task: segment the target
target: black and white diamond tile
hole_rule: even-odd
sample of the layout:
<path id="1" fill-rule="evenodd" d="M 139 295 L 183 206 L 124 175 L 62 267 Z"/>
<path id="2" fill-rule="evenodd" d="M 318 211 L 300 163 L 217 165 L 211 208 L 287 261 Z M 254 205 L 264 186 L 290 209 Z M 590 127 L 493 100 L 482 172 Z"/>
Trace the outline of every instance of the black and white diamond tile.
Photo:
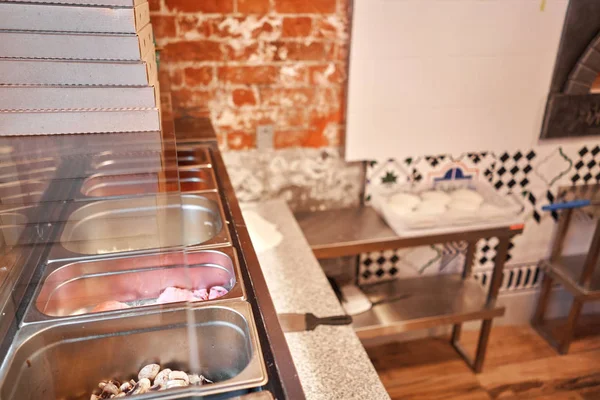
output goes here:
<path id="1" fill-rule="evenodd" d="M 433 168 L 437 167 L 439 165 L 445 160 L 449 157 L 445 155 L 440 155 L 438 156 L 428 156 L 424 157 L 427 162 Z"/>
<path id="2" fill-rule="evenodd" d="M 495 237 L 487 239 L 482 239 L 477 243 L 474 260 L 474 269 L 478 270 L 482 269 L 493 268 L 495 262 L 499 240 Z M 511 251 L 515 245 L 510 241 L 508 251 L 506 262 L 510 261 L 512 257 L 511 255 Z"/>
<path id="3" fill-rule="evenodd" d="M 550 190 L 546 190 L 545 193 L 536 195 L 533 191 L 528 191 L 524 193 L 525 200 L 527 201 L 532 209 L 532 216 L 534 221 L 539 224 L 542 218 L 546 213 L 552 216 L 552 217 L 556 222 L 558 219 L 558 212 L 554 211 L 550 212 L 542 210 L 542 207 L 549 204 L 553 204 L 556 200 L 556 196 Z"/>
<path id="4" fill-rule="evenodd" d="M 489 153 L 487 152 L 481 152 L 479 153 L 466 153 L 466 157 L 474 164 L 476 165 L 482 162 L 487 157 Z"/>
<path id="5" fill-rule="evenodd" d="M 533 149 L 525 152 L 518 151 L 512 154 L 505 152 L 499 155 L 496 159 L 484 172 L 484 177 L 491 183 L 494 188 L 502 193 L 520 192 L 526 188 L 530 182 L 530 175 L 533 170 L 532 161 L 536 158 L 536 153 Z"/>
<path id="6" fill-rule="evenodd" d="M 600 146 L 582 146 L 577 153 L 577 158 L 573 160 L 573 170 L 570 179 L 572 183 L 576 185 L 581 184 L 588 184 L 600 182 Z"/>
<path id="7" fill-rule="evenodd" d="M 395 250 L 388 250 L 381 252 L 373 252 L 360 254 L 359 263 L 358 284 L 366 284 L 391 279 L 412 277 L 427 274 L 437 274 L 440 270 L 440 263 L 442 256 L 442 250 L 441 246 L 422 246 L 420 247 L 410 248 Z"/>
<path id="8" fill-rule="evenodd" d="M 397 187 L 395 182 L 433 182 L 435 178 L 444 177 L 448 171 L 460 168 L 463 174 L 488 181 L 502 195 L 511 193 L 524 208 L 521 216 L 525 222 L 524 233 L 515 237 L 510 246 L 507 269 L 517 266 L 525 266 L 521 273 L 516 270 L 506 275 L 507 290 L 519 290 L 534 287 L 537 281 L 533 276 L 537 271 L 529 272 L 529 266 L 536 265 L 539 259 L 546 258 L 551 247 L 552 236 L 559 213 L 542 211 L 544 205 L 558 202 L 557 193 L 560 187 L 571 185 L 581 185 L 600 182 L 600 143 L 591 141 L 586 146 L 568 143 L 557 146 L 547 145 L 525 150 L 499 153 L 488 152 L 416 157 L 394 162 L 389 160 L 367 166 L 367 194 L 371 186 L 384 187 Z M 362 275 L 359 279 L 373 282 L 382 279 L 401 279 L 405 277 L 433 273 L 460 272 L 464 264 L 465 243 L 458 242 L 416 251 L 408 249 L 390 252 L 381 257 L 381 253 L 361 256 L 359 269 Z M 498 245 L 496 237 L 480 241 L 477 245 L 474 263 L 474 272 L 485 279 L 493 267 Z M 590 218 L 580 213 L 575 213 L 574 223 L 579 224 Z M 381 167 L 392 164 L 397 166 L 386 171 L 379 171 Z M 521 282 L 533 282 L 524 286 Z M 400 168 L 402 174 L 395 173 Z"/>
<path id="9" fill-rule="evenodd" d="M 399 270 L 398 267 L 399 256 L 395 250 L 385 250 L 387 251 L 364 253 L 359 256 L 359 263 L 358 284 L 366 284 L 381 281 L 393 279 L 397 276 Z"/>

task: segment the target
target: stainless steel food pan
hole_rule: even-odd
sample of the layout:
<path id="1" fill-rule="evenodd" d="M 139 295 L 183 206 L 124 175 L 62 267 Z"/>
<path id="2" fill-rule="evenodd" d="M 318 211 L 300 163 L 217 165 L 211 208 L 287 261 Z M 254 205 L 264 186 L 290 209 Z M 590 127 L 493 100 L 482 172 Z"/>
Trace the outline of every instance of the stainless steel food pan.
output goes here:
<path id="1" fill-rule="evenodd" d="M 156 300 L 166 287 L 176 287 L 190 290 L 220 286 L 227 288 L 230 292 L 218 299 L 202 302 L 204 304 L 237 298 L 242 300 L 245 296 L 235 250 L 231 247 L 217 250 L 207 250 L 187 252 L 165 252 L 154 254 L 72 262 L 50 263 L 24 319 L 25 323 L 44 321 L 59 317 L 68 317 L 94 313 L 94 306 L 107 301 L 120 301 L 133 307 L 120 311 L 110 311 L 107 313 L 128 312 L 149 308 L 160 309 L 180 307 L 186 303 L 156 304 Z"/>
<path id="2" fill-rule="evenodd" d="M 14 212 L 7 212 L 0 214 L 0 248 L 11 247 L 18 245 L 23 244 L 21 237 L 26 230 L 28 221 L 27 217 L 22 214 Z"/>
<path id="3" fill-rule="evenodd" d="M 167 180 L 160 178 L 158 173 L 143 173 L 118 175 L 106 174 L 96 174 L 84 180 L 80 190 L 81 195 L 86 198 L 105 198 L 144 195 L 148 195 L 158 193 L 165 186 L 172 187 L 174 191 L 181 190 L 182 192 L 197 191 L 216 190 L 214 175 L 211 169 L 198 169 L 193 171 L 181 171 L 179 174 L 179 183 L 175 180 Z"/>
<path id="4" fill-rule="evenodd" d="M 0 204 L 18 205 L 35 204 L 40 202 L 44 193 L 48 187 L 49 183 L 39 180 L 27 180 L 23 181 L 17 181 L 0 183 Z"/>
<path id="5" fill-rule="evenodd" d="M 138 195 L 148 195 L 158 193 L 161 189 L 161 179 L 157 173 L 144 173 L 117 175 L 107 174 L 96 174 L 84 180 L 81 186 L 80 192 L 83 197 L 101 198 L 118 197 L 122 197 Z"/>
<path id="6" fill-rule="evenodd" d="M 60 244 L 52 249 L 48 259 L 52 261 L 125 252 L 137 252 L 163 248 L 202 247 L 211 247 L 222 246 L 230 243 L 230 238 L 219 199 L 216 193 L 207 192 L 201 195 L 196 194 L 144 196 L 130 198 L 89 202 L 83 205 L 77 203 L 70 214 L 60 237 Z"/>
<path id="7" fill-rule="evenodd" d="M 110 150 L 98 154 L 91 157 L 89 172 L 91 174 L 96 174 L 100 173 L 117 175 L 118 174 L 129 174 L 138 173 L 159 172 L 169 166 L 176 168 L 176 159 L 167 159 L 163 162 L 160 152 L 129 152 L 125 151 L 121 152 Z"/>
<path id="8" fill-rule="evenodd" d="M 138 315 L 116 316 L 51 324 L 25 326 L 19 331 L 0 369 L 0 397 L 4 400 L 88 399 L 101 380 L 117 378 L 123 380 L 133 378 L 143 366 L 149 363 L 158 363 L 164 367 L 202 374 L 216 383 L 198 387 L 166 390 L 139 395 L 139 399 L 165 398 L 176 393 L 184 397 L 192 392 L 205 395 L 265 385 L 267 378 L 250 306 L 245 301 L 232 301 L 206 306 L 162 312 L 142 313 Z"/>
<path id="9" fill-rule="evenodd" d="M 178 149 L 177 154 L 178 164 L 180 168 L 185 168 L 212 167 L 210 155 L 207 149 L 200 147 L 196 147 L 194 148 L 186 148 Z"/>
<path id="10" fill-rule="evenodd" d="M 37 180 L 46 181 L 52 179 L 56 176 L 57 166 L 41 163 L 32 163 L 28 166 L 9 163 L 12 165 L 6 165 L 0 168 L 0 183 L 9 183 L 18 181 Z"/>
<path id="11" fill-rule="evenodd" d="M 259 391 L 255 391 L 241 390 L 243 391 L 230 392 L 223 394 L 211 397 L 211 399 L 218 400 L 275 400 L 271 392 L 264 390 Z M 200 400 L 197 396 L 193 394 L 185 395 L 180 395 L 174 394 L 164 398 L 164 400 L 176 399 L 181 400 Z"/>

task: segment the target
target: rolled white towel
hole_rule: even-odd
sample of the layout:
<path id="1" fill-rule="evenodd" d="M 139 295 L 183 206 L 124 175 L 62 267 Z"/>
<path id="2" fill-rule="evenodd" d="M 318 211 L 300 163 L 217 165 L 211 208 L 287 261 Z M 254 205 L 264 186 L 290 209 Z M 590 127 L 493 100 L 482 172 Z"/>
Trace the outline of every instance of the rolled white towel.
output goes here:
<path id="1" fill-rule="evenodd" d="M 393 195 L 389 198 L 389 204 L 397 205 L 406 207 L 410 209 L 414 209 L 422 200 L 417 196 L 412 194 L 401 192 L 402 193 L 397 193 Z"/>
<path id="2" fill-rule="evenodd" d="M 429 191 L 425 191 L 420 194 L 420 196 L 423 202 L 433 202 L 440 203 L 444 205 L 448 204 L 452 200 L 450 196 L 446 193 L 442 191 L 438 190 L 433 190 Z"/>
<path id="3" fill-rule="evenodd" d="M 476 202 L 463 200 L 464 199 L 456 199 L 451 201 L 448 205 L 449 210 L 458 211 L 473 212 L 478 210 L 480 206 L 480 204 Z"/>
<path id="4" fill-rule="evenodd" d="M 479 206 L 484 200 L 482 196 L 474 190 L 468 189 L 459 189 L 450 193 L 450 197 L 452 198 L 452 201 L 459 201 L 473 203 Z"/>
<path id="5" fill-rule="evenodd" d="M 433 215 L 439 215 L 445 213 L 447 209 L 446 205 L 438 201 L 423 201 L 418 205 L 414 211 L 414 214 L 426 216 Z"/>
<path id="6" fill-rule="evenodd" d="M 389 210 L 390 210 L 395 214 L 400 216 L 404 216 L 413 212 L 414 211 L 410 208 L 402 204 L 389 203 L 388 206 Z"/>
<path id="7" fill-rule="evenodd" d="M 502 215 L 506 212 L 505 211 L 504 209 L 495 205 L 488 203 L 483 203 L 479 209 L 478 211 L 481 216 L 488 217 L 492 217 Z"/>

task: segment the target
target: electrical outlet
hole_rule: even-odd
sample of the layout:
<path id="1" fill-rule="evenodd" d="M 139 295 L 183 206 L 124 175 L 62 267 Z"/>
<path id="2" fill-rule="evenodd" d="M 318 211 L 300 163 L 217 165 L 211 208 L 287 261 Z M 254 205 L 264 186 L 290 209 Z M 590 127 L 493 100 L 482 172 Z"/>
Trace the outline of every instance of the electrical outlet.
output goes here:
<path id="1" fill-rule="evenodd" d="M 274 129 L 273 125 L 261 125 L 257 127 L 256 134 L 256 139 L 257 149 L 261 151 L 264 150 L 268 150 L 273 148 L 274 133 Z"/>

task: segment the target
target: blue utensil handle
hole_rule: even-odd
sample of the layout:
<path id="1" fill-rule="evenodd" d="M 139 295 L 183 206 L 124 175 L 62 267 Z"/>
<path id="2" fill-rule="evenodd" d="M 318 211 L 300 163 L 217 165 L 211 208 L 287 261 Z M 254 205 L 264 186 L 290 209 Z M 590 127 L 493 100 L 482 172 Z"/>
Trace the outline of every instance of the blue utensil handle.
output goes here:
<path id="1" fill-rule="evenodd" d="M 560 203 L 556 203 L 544 206 L 542 208 L 543 211 L 556 211 L 566 209 L 570 209 L 583 207 L 591 205 L 591 200 L 575 200 L 567 202 Z"/>

